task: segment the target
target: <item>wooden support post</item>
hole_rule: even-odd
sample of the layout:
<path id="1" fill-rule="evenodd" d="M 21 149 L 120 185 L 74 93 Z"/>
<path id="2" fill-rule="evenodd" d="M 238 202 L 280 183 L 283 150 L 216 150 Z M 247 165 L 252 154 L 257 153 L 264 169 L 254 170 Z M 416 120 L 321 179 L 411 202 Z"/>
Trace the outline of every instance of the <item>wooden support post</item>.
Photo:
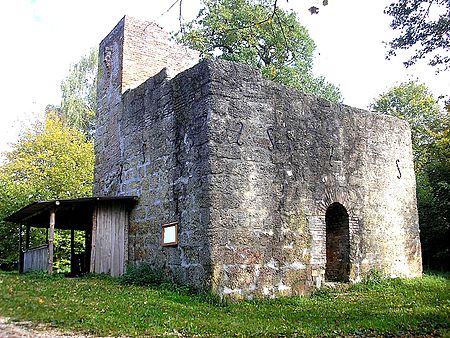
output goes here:
<path id="1" fill-rule="evenodd" d="M 19 226 L 19 272 L 22 273 L 23 271 L 23 234 L 22 236 L 23 227 L 21 223 Z"/>
<path id="2" fill-rule="evenodd" d="M 74 241 L 75 241 L 74 236 L 74 229 L 71 229 L 71 236 L 70 251 L 70 255 L 71 273 L 74 274 L 75 274 L 78 269 L 76 269 L 75 264 L 76 264 L 75 260 L 75 256 Z"/>
<path id="3" fill-rule="evenodd" d="M 55 218 L 55 209 L 52 209 L 50 213 L 49 235 L 48 246 L 49 255 L 48 256 L 48 273 L 52 274 L 53 272 L 53 265 L 54 245 L 54 238 Z"/>
<path id="4" fill-rule="evenodd" d="M 83 273 L 88 272 L 89 272 L 90 267 L 91 251 L 91 247 L 92 241 L 91 243 L 92 229 L 92 224 L 90 224 L 86 226 L 85 233 L 85 251 L 84 258 Z"/>
<path id="5" fill-rule="evenodd" d="M 89 272 L 93 273 L 95 270 L 96 241 L 97 227 L 97 214 L 98 208 L 99 207 L 95 206 L 93 211 L 92 220 L 91 244 L 91 251 L 90 268 Z"/>
<path id="6" fill-rule="evenodd" d="M 28 251 L 30 246 L 30 227 L 28 224 L 26 227 L 26 233 L 25 246 L 25 250 Z"/>

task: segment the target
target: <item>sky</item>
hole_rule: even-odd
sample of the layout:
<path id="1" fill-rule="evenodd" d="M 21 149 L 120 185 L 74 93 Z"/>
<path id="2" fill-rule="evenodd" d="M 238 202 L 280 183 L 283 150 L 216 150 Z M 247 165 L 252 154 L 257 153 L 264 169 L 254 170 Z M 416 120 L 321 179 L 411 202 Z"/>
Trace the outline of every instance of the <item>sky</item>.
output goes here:
<path id="1" fill-rule="evenodd" d="M 0 152 L 9 149 L 11 143 L 16 141 L 20 132 L 41 116 L 47 104 L 59 105 L 61 98 L 60 83 L 67 75 L 71 64 L 75 63 L 101 41 L 125 14 L 149 21 L 154 21 L 169 31 L 177 30 L 178 26 L 178 5 L 166 13 L 175 0 L 76 0 L 0 0 L 0 11 L 3 15 L 0 21 L 0 34 L 2 45 L 0 53 Z M 384 59 L 387 50 L 383 42 L 391 39 L 395 33 L 389 28 L 390 18 L 382 12 L 391 0 L 329 0 L 329 6 L 323 7 L 320 0 L 278 0 L 281 6 L 295 10 L 301 22 L 309 31 L 317 46 L 314 71 L 316 75 L 323 75 L 329 81 L 339 86 L 346 104 L 365 109 L 379 94 L 404 81 L 418 80 L 426 84 L 436 96 L 448 93 L 450 86 L 450 76 L 449 72 L 436 75 L 433 68 L 423 64 L 404 69 L 402 62 L 406 57 L 398 57 L 389 61 Z M 185 20 L 192 19 L 200 8 L 200 0 L 182 0 L 182 12 Z M 307 9 L 313 5 L 319 7 L 319 14 L 311 15 Z"/>

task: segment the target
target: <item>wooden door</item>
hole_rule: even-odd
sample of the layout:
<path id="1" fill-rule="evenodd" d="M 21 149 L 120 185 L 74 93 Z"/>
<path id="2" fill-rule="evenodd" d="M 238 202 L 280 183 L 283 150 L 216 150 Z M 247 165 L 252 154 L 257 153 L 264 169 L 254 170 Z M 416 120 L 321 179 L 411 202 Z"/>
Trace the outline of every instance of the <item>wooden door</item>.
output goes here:
<path id="1" fill-rule="evenodd" d="M 128 213 L 124 204 L 119 202 L 108 201 L 99 203 L 94 213 L 93 221 L 92 236 L 91 261 L 91 272 L 100 273 L 106 273 L 112 276 L 119 276 L 124 273 L 126 261 L 126 240 L 125 236 L 128 223 Z"/>

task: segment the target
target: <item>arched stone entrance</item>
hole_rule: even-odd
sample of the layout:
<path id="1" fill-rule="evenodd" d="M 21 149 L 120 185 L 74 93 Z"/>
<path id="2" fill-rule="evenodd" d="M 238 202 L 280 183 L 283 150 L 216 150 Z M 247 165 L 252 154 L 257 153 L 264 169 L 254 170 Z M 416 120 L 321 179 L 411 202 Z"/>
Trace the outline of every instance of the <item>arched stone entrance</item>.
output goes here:
<path id="1" fill-rule="evenodd" d="M 349 217 L 346 209 L 342 204 L 335 202 L 328 207 L 325 217 L 326 227 L 326 263 L 325 278 L 327 281 L 338 282 L 349 282 L 350 264 L 349 256 L 350 252 Z"/>

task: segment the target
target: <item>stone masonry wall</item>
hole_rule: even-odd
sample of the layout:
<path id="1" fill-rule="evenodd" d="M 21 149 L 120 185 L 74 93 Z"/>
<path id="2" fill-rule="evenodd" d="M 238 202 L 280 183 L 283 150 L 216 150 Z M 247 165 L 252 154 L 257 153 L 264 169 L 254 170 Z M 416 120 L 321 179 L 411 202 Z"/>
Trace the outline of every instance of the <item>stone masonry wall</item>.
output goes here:
<path id="1" fill-rule="evenodd" d="M 169 81 L 165 70 L 136 88 L 124 93 L 124 110 L 121 128 L 123 141 L 123 179 L 120 184 L 120 194 L 139 196 L 138 206 L 131 212 L 129 235 L 129 262 L 140 263 L 149 263 L 158 268 L 166 271 L 175 281 L 202 289 L 208 289 L 210 270 L 210 250 L 207 229 L 209 222 L 208 174 L 209 170 L 207 141 L 208 137 L 208 98 L 202 94 L 205 83 L 208 79 L 204 74 L 205 65 L 199 65 Z M 162 233 L 162 225 L 177 221 L 179 225 L 179 242 L 177 246 L 167 247 L 161 245 Z"/>
<path id="2" fill-rule="evenodd" d="M 101 71 L 99 85 L 99 110 L 96 145 L 95 193 L 101 195 L 136 195 L 140 200 L 130 216 L 128 256 L 130 264 L 146 262 L 163 270 L 176 281 L 225 296 L 238 298 L 265 297 L 308 293 L 324 281 L 326 265 L 326 212 L 330 205 L 337 202 L 347 211 L 349 234 L 341 237 L 349 239 L 350 280 L 357 281 L 373 267 L 392 275 L 417 276 L 422 272 L 410 135 L 407 123 L 398 119 L 328 102 L 263 79 L 258 71 L 246 66 L 224 61 L 205 61 L 171 78 L 174 73 L 166 69 L 153 72 L 139 83 L 139 73 L 127 59 L 134 59 L 143 70 L 152 60 L 148 54 L 158 55 L 158 48 L 139 44 L 142 26 L 139 22 L 128 25 L 126 16 L 100 46 Z M 179 244 L 171 247 L 161 247 L 162 223 L 179 223 Z M 138 86 L 123 93 L 125 86 Z M 188 59 L 179 70 L 190 64 Z"/>
<path id="3" fill-rule="evenodd" d="M 94 147 L 95 153 L 94 183 L 93 194 L 99 196 L 114 196 L 118 194 L 118 188 L 117 183 L 119 179 L 121 166 L 120 135 L 119 125 L 122 111 L 122 64 L 124 29 L 124 19 L 122 19 L 106 38 L 100 43 L 98 64 L 97 103 L 96 130 Z"/>
<path id="4" fill-rule="evenodd" d="M 102 196 L 135 195 L 139 197 L 139 203 L 131 213 L 128 234 L 128 263 L 146 262 L 165 270 L 177 281 L 203 288 L 209 260 L 208 246 L 204 244 L 205 230 L 199 223 L 205 224 L 208 216 L 204 200 L 207 189 L 197 189 L 204 184 L 202 173 L 207 167 L 204 163 L 205 144 L 198 145 L 191 138 L 200 138 L 205 128 L 201 107 L 192 103 L 192 98 L 201 96 L 190 86 L 190 77 L 182 77 L 170 83 L 170 77 L 198 62 L 198 52 L 170 43 L 168 34 L 156 25 L 125 16 L 100 44 L 99 53 L 98 110 L 95 148 L 96 156 L 94 194 Z M 175 247 L 161 247 L 161 225 L 173 221 L 180 221 L 179 245 Z M 184 128 L 188 128 L 190 135 L 180 140 L 179 134 L 184 132 Z M 193 177 L 192 185 L 179 183 Z M 179 90 L 174 91 L 172 86 L 180 86 Z M 182 152 L 188 146 L 187 154 Z M 194 115 L 190 114 L 191 109 L 195 111 Z"/>
<path id="5" fill-rule="evenodd" d="M 264 80 L 259 72 L 246 66 L 225 62 L 216 62 L 211 67 L 211 96 L 212 101 L 209 146 L 211 172 L 210 185 L 210 221 L 212 265 L 213 269 L 212 286 L 218 293 L 238 297 L 289 295 L 306 293 L 323 281 L 326 262 L 325 247 L 326 232 L 325 215 L 327 209 L 334 201 L 342 204 L 349 214 L 350 242 L 350 279 L 356 281 L 373 267 L 395 276 L 418 276 L 421 272 L 421 260 L 410 131 L 406 122 L 389 116 L 376 114 L 323 100 Z"/>
<path id="6" fill-rule="evenodd" d="M 119 181 L 123 171 L 120 123 L 123 109 L 122 102 L 122 95 L 126 90 L 137 87 L 150 77 L 159 73 L 163 68 L 167 68 L 166 72 L 172 76 L 196 64 L 199 59 L 199 53 L 169 41 L 169 34 L 156 24 L 125 16 L 99 45 L 99 68 L 97 92 L 97 98 L 98 106 L 95 151 L 96 155 L 94 195 L 113 196 L 119 194 Z"/>

